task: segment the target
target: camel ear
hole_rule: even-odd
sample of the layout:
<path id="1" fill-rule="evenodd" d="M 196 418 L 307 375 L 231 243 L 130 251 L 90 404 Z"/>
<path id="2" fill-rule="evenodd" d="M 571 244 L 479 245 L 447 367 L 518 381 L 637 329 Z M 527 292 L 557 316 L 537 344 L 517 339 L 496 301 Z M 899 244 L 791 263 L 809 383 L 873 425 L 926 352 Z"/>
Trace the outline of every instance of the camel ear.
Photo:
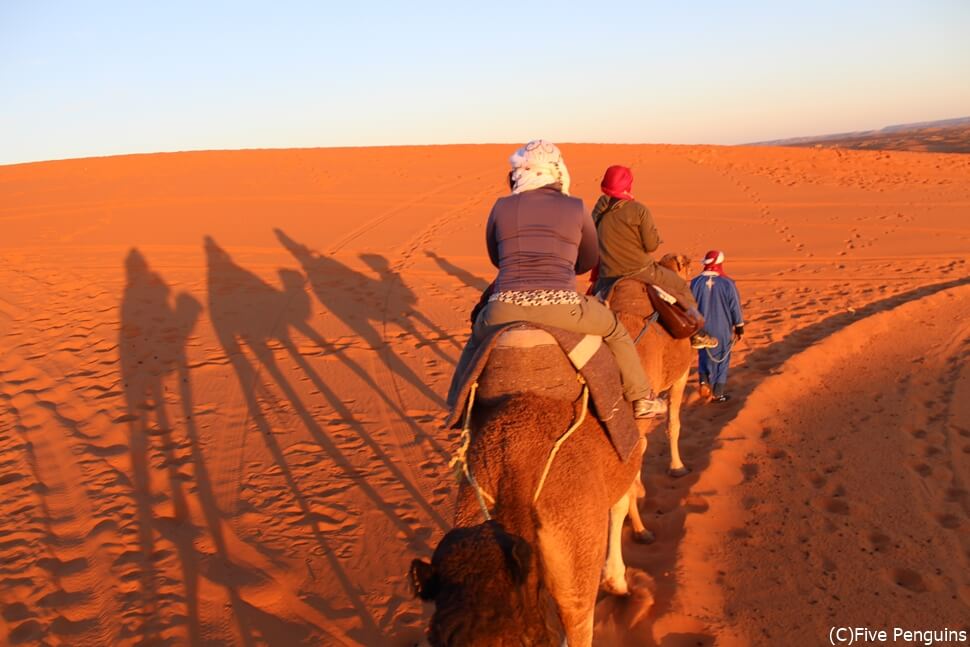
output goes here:
<path id="1" fill-rule="evenodd" d="M 524 584 L 528 575 L 532 549 L 524 539 L 514 536 L 510 547 L 506 548 L 506 554 L 507 562 L 512 580 L 516 585 L 520 586 Z"/>
<path id="2" fill-rule="evenodd" d="M 430 563 L 418 559 L 414 559 L 409 570 L 409 579 L 414 593 L 423 600 L 430 601 L 434 599 L 438 591 L 437 580 L 434 576 L 433 569 Z"/>

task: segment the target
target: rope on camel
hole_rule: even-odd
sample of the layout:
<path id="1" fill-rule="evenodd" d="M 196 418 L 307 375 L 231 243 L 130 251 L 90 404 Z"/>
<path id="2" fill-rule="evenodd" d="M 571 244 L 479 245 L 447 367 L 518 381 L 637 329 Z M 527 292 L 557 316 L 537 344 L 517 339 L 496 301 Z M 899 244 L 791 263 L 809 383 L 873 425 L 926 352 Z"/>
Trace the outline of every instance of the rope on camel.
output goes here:
<path id="1" fill-rule="evenodd" d="M 464 476 L 472 488 L 486 521 L 491 520 L 486 500 L 491 504 L 495 504 L 495 499 L 479 485 L 470 469 L 467 455 L 471 438 L 470 427 L 471 413 L 478 386 L 476 381 L 472 386 L 469 394 L 461 432 L 459 448 L 449 463 L 449 467 L 454 470 L 457 478 Z M 581 409 L 579 416 L 574 422 L 556 441 L 546 462 L 533 498 L 533 504 L 538 500 L 553 462 L 561 447 L 568 439 L 584 422 L 588 410 L 589 390 L 588 384 L 580 377 L 583 382 L 583 387 Z"/>
<path id="2" fill-rule="evenodd" d="M 583 386 L 581 410 L 579 417 L 573 424 L 555 443 L 546 462 L 546 463 L 533 498 L 533 505 L 537 502 L 555 457 L 564 443 L 581 425 L 584 422 L 588 408 L 589 388 L 587 384 L 583 380 Z"/>
<path id="3" fill-rule="evenodd" d="M 477 381 L 472 384 L 467 403 L 461 432 L 459 448 L 449 463 L 449 467 L 454 470 L 458 479 L 463 474 L 473 489 L 486 521 L 492 519 L 485 502 L 485 498 L 494 505 L 495 499 L 479 486 L 470 469 L 467 457 L 471 437 L 470 430 L 471 413 L 478 386 Z"/>

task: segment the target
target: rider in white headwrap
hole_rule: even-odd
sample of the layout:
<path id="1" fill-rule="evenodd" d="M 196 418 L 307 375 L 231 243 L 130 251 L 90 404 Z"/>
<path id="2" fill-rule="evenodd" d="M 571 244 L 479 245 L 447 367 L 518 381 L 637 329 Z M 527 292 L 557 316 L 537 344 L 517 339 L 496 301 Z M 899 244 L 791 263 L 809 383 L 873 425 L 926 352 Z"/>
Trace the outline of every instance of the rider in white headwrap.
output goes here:
<path id="1" fill-rule="evenodd" d="M 531 141 L 516 151 L 510 158 L 512 169 L 511 179 L 512 191 L 515 194 L 535 189 L 552 184 L 560 184 L 562 193 L 569 195 L 570 177 L 561 153 L 556 144 L 540 139 Z"/>
<path id="2" fill-rule="evenodd" d="M 554 144 L 544 140 L 533 140 L 518 150 L 510 158 L 512 169 L 509 176 L 512 194 L 498 198 L 492 208 L 485 227 L 488 256 L 498 270 L 498 275 L 477 309 L 471 335 L 459 358 L 448 396 L 449 406 L 463 407 L 464 403 L 457 402 L 463 382 L 481 344 L 504 324 L 523 321 L 601 337 L 616 359 L 626 400 L 632 403 L 634 417 L 645 418 L 666 413 L 666 402 L 655 397 L 629 333 L 614 313 L 597 298 L 578 293 L 576 276 L 591 270 L 599 260 L 596 229 L 581 200 L 568 195 L 570 180 L 561 152 Z"/>

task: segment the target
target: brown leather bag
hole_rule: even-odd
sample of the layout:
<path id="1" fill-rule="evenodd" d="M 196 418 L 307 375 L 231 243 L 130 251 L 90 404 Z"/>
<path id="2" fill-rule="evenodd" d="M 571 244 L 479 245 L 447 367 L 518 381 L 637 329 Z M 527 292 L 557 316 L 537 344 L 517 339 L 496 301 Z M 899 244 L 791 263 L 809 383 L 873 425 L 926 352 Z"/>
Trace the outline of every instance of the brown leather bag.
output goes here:
<path id="1" fill-rule="evenodd" d="M 651 285 L 647 289 L 651 304 L 659 316 L 659 322 L 670 335 L 676 339 L 689 338 L 701 329 L 700 322 L 689 316 L 686 310 L 678 302 L 670 303 L 658 294 L 657 290 Z"/>

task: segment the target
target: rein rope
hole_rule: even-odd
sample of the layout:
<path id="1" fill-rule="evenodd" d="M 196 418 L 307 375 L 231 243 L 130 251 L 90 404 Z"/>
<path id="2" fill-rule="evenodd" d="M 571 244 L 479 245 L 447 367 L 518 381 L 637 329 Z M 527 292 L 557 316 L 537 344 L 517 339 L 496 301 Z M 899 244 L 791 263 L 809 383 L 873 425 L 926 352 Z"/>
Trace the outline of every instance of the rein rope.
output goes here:
<path id="1" fill-rule="evenodd" d="M 479 505 L 486 521 L 492 520 L 485 500 L 492 504 L 496 503 L 495 499 L 479 485 L 470 468 L 467 454 L 469 449 L 471 437 L 470 423 L 472 410 L 478 386 L 478 382 L 474 382 L 471 387 L 468 398 L 461 432 L 459 448 L 449 463 L 449 468 L 453 469 L 457 478 L 465 477 L 475 493 Z M 585 420 L 588 409 L 589 393 L 588 384 L 578 375 L 583 384 L 581 410 L 578 417 L 573 423 L 556 441 L 547 459 L 533 498 L 533 504 L 536 503 L 541 493 L 553 462 L 561 447 L 568 439 L 582 424 Z"/>
<path id="2" fill-rule="evenodd" d="M 583 385 L 581 411 L 579 417 L 573 424 L 555 443 L 546 462 L 546 463 L 533 498 L 533 505 L 537 501 L 542 490 L 554 459 L 563 444 L 580 426 L 584 422 L 588 408 L 589 388 L 584 380 Z"/>
<path id="3" fill-rule="evenodd" d="M 495 499 L 479 486 L 469 467 L 467 456 L 471 438 L 470 429 L 471 412 L 478 386 L 477 381 L 472 384 L 467 403 L 461 432 L 459 449 L 448 464 L 455 472 L 458 479 L 463 474 L 473 489 L 486 521 L 492 520 L 485 501 L 485 497 L 494 505 Z"/>
<path id="4" fill-rule="evenodd" d="M 726 361 L 736 342 L 732 339 L 732 340 L 723 351 L 721 354 L 720 359 L 714 357 L 712 353 L 710 348 L 705 348 L 704 350 L 710 360 L 711 361 L 716 364 L 720 364 Z"/>

